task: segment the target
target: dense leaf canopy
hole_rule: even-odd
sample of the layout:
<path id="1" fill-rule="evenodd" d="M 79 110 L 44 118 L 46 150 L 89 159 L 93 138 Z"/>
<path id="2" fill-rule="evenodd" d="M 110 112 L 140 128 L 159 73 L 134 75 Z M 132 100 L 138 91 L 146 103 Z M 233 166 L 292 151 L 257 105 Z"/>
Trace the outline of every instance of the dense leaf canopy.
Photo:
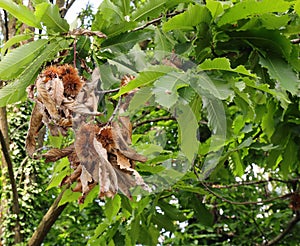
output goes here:
<path id="1" fill-rule="evenodd" d="M 17 216 L 9 209 L 1 236 L 4 246 L 13 244 L 13 228 L 15 221 L 19 219 L 24 245 L 28 242 L 45 214 L 55 198 L 60 196 L 58 205 L 66 207 L 43 241 L 44 245 L 94 245 L 274 245 L 280 241 L 280 245 L 293 245 L 299 243 L 300 199 L 300 155 L 299 47 L 300 19 L 300 0 L 238 0 L 234 1 L 152 0 L 103 0 L 93 15 L 90 5 L 81 11 L 76 28 L 63 17 L 70 1 L 63 8 L 46 0 L 30 1 L 30 7 L 8 0 L 0 0 L 0 6 L 10 19 L 15 18 L 24 31 L 19 31 L 1 45 L 0 80 L 4 82 L 0 92 L 0 107 L 6 106 L 10 130 L 10 152 L 13 162 L 21 212 Z M 56 68 L 66 64 L 76 67 L 84 88 L 75 96 L 66 94 L 66 85 L 58 100 L 52 93 L 56 84 L 47 87 L 48 80 L 63 79 L 63 75 L 45 75 L 50 65 Z M 78 176 L 72 180 L 75 171 L 69 156 L 60 154 L 59 158 L 49 157 L 49 149 L 64 150 L 74 143 L 76 151 L 84 170 L 94 170 L 93 158 L 114 166 L 116 176 L 104 175 L 112 172 L 98 164 L 100 172 L 81 179 L 83 190 L 78 188 Z M 95 137 L 78 145 L 81 130 L 94 123 L 101 131 L 110 125 L 113 137 L 107 147 Z M 71 112 L 73 125 L 58 124 L 57 116 L 67 120 L 69 108 L 74 114 L 76 107 L 83 111 L 82 106 L 94 108 L 81 114 L 80 127 Z M 12 202 L 9 180 L 3 168 L 0 186 L 2 199 L 8 200 L 6 206 L 10 207 Z M 27 133 L 37 139 L 30 155 L 35 159 L 28 159 L 25 149 L 25 137 Z M 85 85 L 95 81 L 92 72 L 98 71 L 99 79 L 92 92 L 86 93 Z M 117 181 L 120 192 L 111 196 L 105 186 Z M 40 112 L 35 126 L 29 119 L 32 112 Z M 121 125 L 132 124 L 132 131 L 124 133 Z M 40 94 L 47 89 L 47 104 Z M 53 134 L 53 125 L 59 128 L 59 134 Z M 131 174 L 137 179 L 131 184 L 128 178 Z M 98 100 L 90 105 L 90 97 Z M 112 156 L 117 158 L 118 164 L 114 164 Z M 124 85 L 124 77 L 131 78 Z M 126 168 L 119 163 L 126 160 Z M 89 129 L 90 136 L 95 133 Z M 68 183 L 66 177 L 73 181 Z"/>

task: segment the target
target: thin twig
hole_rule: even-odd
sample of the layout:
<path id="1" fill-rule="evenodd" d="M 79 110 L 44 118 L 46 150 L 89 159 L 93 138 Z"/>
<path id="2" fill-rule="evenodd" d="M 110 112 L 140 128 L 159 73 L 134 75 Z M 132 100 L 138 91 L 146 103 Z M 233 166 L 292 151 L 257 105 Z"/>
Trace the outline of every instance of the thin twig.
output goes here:
<path id="1" fill-rule="evenodd" d="M 117 112 L 119 109 L 122 99 L 122 97 L 119 97 L 118 103 L 117 104 L 111 116 L 106 124 L 107 125 L 105 126 L 110 125 L 117 113 Z"/>
<path id="2" fill-rule="evenodd" d="M 18 169 L 16 173 L 14 179 L 15 177 L 15 181 L 17 179 L 18 175 L 22 172 L 23 166 L 24 165 L 25 165 L 29 158 L 29 156 L 26 156 L 20 164 Z M 21 183 L 21 180 L 20 181 Z"/>
<path id="3" fill-rule="evenodd" d="M 4 11 L 4 18 L 5 22 L 4 20 L 5 30 L 5 40 L 8 41 L 9 39 L 9 28 L 8 19 L 8 15 L 6 10 L 2 10 Z"/>
<path id="4" fill-rule="evenodd" d="M 264 232 L 260 227 L 260 226 L 257 222 L 255 218 L 255 216 L 253 212 L 252 214 L 252 218 L 251 218 L 253 221 L 256 227 L 260 233 L 263 238 L 266 238 L 266 236 Z"/>
<path id="5" fill-rule="evenodd" d="M 205 183 L 207 186 L 211 186 L 212 188 L 223 189 L 233 188 L 243 186 L 254 185 L 265 184 L 271 182 L 279 182 L 288 184 L 291 183 L 297 182 L 300 178 L 289 180 L 284 180 L 273 178 L 269 178 L 268 180 L 264 180 L 250 181 L 246 181 L 238 182 L 234 184 L 224 185 L 220 185 L 218 184 L 205 182 Z"/>
<path id="6" fill-rule="evenodd" d="M 182 11 L 178 11 L 165 15 L 166 16 L 161 16 L 148 22 L 143 25 L 136 28 L 132 30 L 133 32 L 136 31 L 142 30 L 151 25 L 157 23 L 161 22 L 162 19 L 166 17 L 169 18 L 167 17 L 172 17 L 182 13 L 186 10 L 180 10 Z"/>
<path id="7" fill-rule="evenodd" d="M 118 92 L 120 89 L 121 88 L 115 88 L 117 89 L 106 90 L 100 91 L 96 91 L 96 94 L 99 94 L 97 95 L 102 94 L 106 94 Z"/>
<path id="8" fill-rule="evenodd" d="M 138 122 L 134 124 L 133 129 L 145 124 L 154 122 L 165 121 L 170 120 L 174 120 L 177 118 L 170 116 L 162 116 L 164 117 L 160 117 L 153 119 L 149 119 L 144 121 Z"/>
<path id="9" fill-rule="evenodd" d="M 68 11 L 72 5 L 73 5 L 76 0 L 71 0 L 71 1 L 67 3 L 66 8 Z"/>
<path id="10" fill-rule="evenodd" d="M 275 197 L 260 201 L 252 201 L 238 202 L 230 200 L 220 195 L 212 190 L 203 182 L 201 182 L 202 184 L 208 192 L 217 197 L 223 201 L 234 205 L 260 205 L 271 202 L 278 199 L 285 199 L 291 196 L 294 193 L 290 193 L 276 197 Z"/>
<path id="11" fill-rule="evenodd" d="M 262 246 L 268 246 L 275 245 L 290 232 L 293 228 L 300 220 L 300 213 L 298 212 L 296 212 L 296 216 L 293 217 L 286 226 L 284 230 L 278 235 L 273 239 L 262 244 Z"/>
<path id="12" fill-rule="evenodd" d="M 73 65 L 75 69 L 76 67 L 76 39 L 75 37 L 73 44 Z"/>

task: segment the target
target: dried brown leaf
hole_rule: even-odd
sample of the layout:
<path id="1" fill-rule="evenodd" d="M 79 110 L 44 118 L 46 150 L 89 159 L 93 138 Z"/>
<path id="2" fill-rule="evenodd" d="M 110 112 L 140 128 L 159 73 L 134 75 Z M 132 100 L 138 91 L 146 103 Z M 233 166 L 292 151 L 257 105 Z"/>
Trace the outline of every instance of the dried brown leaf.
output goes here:
<path id="1" fill-rule="evenodd" d="M 79 178 L 81 174 L 82 170 L 82 166 L 80 164 L 71 175 L 67 176 L 62 180 L 61 185 L 62 186 L 66 184 L 72 184 L 74 181 L 79 180 L 80 180 Z"/>
<path id="2" fill-rule="evenodd" d="M 129 145 L 133 144 L 132 143 L 132 125 L 130 121 L 129 117 L 125 116 L 119 116 L 117 121 L 112 122 L 112 127 L 121 133 L 121 135 L 125 142 Z"/>
<path id="3" fill-rule="evenodd" d="M 106 38 L 107 36 L 101 32 L 99 31 L 92 31 L 87 29 L 77 28 L 79 29 L 75 29 L 71 31 L 69 31 L 69 35 L 82 36 L 80 35 L 91 36 L 96 36 L 100 38 Z"/>
<path id="4" fill-rule="evenodd" d="M 35 85 L 31 85 L 27 87 L 26 90 L 27 94 L 29 99 L 34 100 L 35 96 L 34 95 L 34 91 Z"/>
<path id="5" fill-rule="evenodd" d="M 41 156 L 43 156 L 45 159 L 46 157 L 45 161 L 46 163 L 50 162 L 54 162 L 60 159 L 69 155 L 74 152 L 75 149 L 73 144 L 65 148 L 61 149 L 59 149 L 55 148 L 51 149 Z"/>
<path id="6" fill-rule="evenodd" d="M 76 128 L 80 126 L 84 122 L 86 122 L 94 118 L 95 115 L 99 115 L 98 110 L 97 112 L 98 102 L 98 97 L 95 92 L 97 88 L 97 87 L 100 77 L 99 69 L 97 67 L 93 72 L 91 81 L 87 81 L 83 86 L 81 90 L 76 98 L 74 108 L 73 106 L 73 111 L 75 115 L 73 119 L 74 127 Z"/>
<path id="7" fill-rule="evenodd" d="M 82 186 L 82 191 L 83 195 L 87 194 L 90 191 L 89 184 L 93 182 L 94 181 L 91 174 L 86 170 L 85 166 L 82 166 L 82 169 L 80 177 L 81 182 Z"/>
<path id="8" fill-rule="evenodd" d="M 82 166 L 82 172 L 80 177 L 83 189 L 83 195 L 89 191 L 88 185 L 93 181 L 99 183 L 100 187 L 100 194 L 112 193 L 116 193 L 118 189 L 117 177 L 111 165 L 107 159 L 107 154 L 106 150 L 102 147 L 101 143 L 96 140 L 95 135 L 95 126 L 91 124 L 83 124 L 76 133 L 75 145 L 75 149 L 78 157 Z"/>
<path id="9" fill-rule="evenodd" d="M 52 99 L 45 86 L 45 84 L 42 77 L 38 77 L 36 84 L 38 96 L 37 96 L 39 101 L 44 105 L 49 114 L 51 118 L 56 119 L 60 118 L 59 117 L 58 111 L 56 107 L 56 105 L 53 99 Z"/>
<path id="10" fill-rule="evenodd" d="M 118 151 L 117 150 L 116 155 L 110 155 L 109 158 L 110 163 L 112 164 L 116 172 L 118 179 L 118 187 L 127 197 L 131 198 L 130 188 L 134 187 L 138 185 L 142 187 L 145 190 L 150 192 L 151 190 L 137 171 L 133 169 L 129 159 L 128 159 Z"/>
<path id="11" fill-rule="evenodd" d="M 34 106 L 32 112 L 29 125 L 29 128 L 26 139 L 25 148 L 29 156 L 32 157 L 33 153 L 35 152 L 36 146 L 36 137 L 38 134 L 39 130 L 43 127 L 43 123 L 42 121 L 43 117 L 41 105 L 38 101 Z"/>
<path id="12" fill-rule="evenodd" d="M 50 80 L 46 83 L 45 82 L 45 87 L 48 92 L 50 96 L 53 100 L 57 107 L 61 105 L 64 98 L 64 88 L 63 81 L 59 78 L 57 77 Z"/>
<path id="13" fill-rule="evenodd" d="M 121 129 L 118 124 L 115 124 L 113 129 L 112 132 L 113 140 L 117 149 L 125 156 L 130 159 L 138 161 L 143 162 L 147 161 L 147 158 L 144 156 L 137 153 L 134 149 L 130 148 L 128 144 L 124 138 L 122 133 Z"/>
<path id="14" fill-rule="evenodd" d="M 57 125 L 62 127 L 65 128 L 72 127 L 72 118 L 70 117 L 66 118 L 63 118 L 59 119 L 59 122 L 58 120 Z"/>
<path id="15" fill-rule="evenodd" d="M 79 180 L 76 185 L 72 190 L 74 192 L 81 192 L 82 194 L 82 184 L 80 180 Z"/>
<path id="16" fill-rule="evenodd" d="M 79 158 L 78 157 L 76 153 L 76 151 L 72 152 L 72 153 L 68 155 L 68 158 L 71 168 L 76 170 L 77 168 L 80 164 Z"/>

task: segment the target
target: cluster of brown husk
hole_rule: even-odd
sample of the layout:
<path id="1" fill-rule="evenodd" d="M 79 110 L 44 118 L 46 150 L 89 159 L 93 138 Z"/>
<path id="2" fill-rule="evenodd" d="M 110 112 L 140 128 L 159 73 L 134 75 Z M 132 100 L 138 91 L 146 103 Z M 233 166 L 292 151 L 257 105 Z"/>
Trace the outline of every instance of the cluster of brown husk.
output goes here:
<path id="1" fill-rule="evenodd" d="M 56 136 L 61 134 L 66 136 L 71 128 L 75 133 L 75 142 L 69 146 L 62 149 L 53 148 L 42 155 L 47 162 L 54 162 L 64 157 L 67 157 L 73 170 L 72 174 L 64 178 L 61 185 L 68 184 L 77 183 L 73 191 L 81 192 L 82 196 L 78 199 L 80 203 L 84 202 L 86 196 L 98 183 L 100 188 L 99 197 L 113 197 L 119 190 L 131 199 L 130 188 L 138 185 L 149 192 L 149 188 L 145 183 L 143 179 L 135 169 L 135 161 L 144 162 L 148 159 L 129 147 L 131 144 L 132 126 L 129 117 L 124 115 L 130 101 L 135 92 L 133 91 L 123 97 L 118 106 L 118 115 L 115 120 L 103 124 L 95 123 L 95 116 L 100 115 L 97 111 L 98 99 L 96 91 L 100 75 L 97 67 L 93 72 L 91 81 L 84 81 L 78 74 L 76 69 L 67 64 L 59 66 L 51 66 L 46 68 L 38 77 L 35 84 L 28 89 L 29 98 L 35 101 L 35 105 L 32 112 L 26 143 L 26 149 L 31 158 L 36 153 L 37 137 L 40 131 L 44 126 L 48 128 L 51 135 Z M 134 78 L 130 76 L 125 76 L 120 85 L 125 85 Z"/>

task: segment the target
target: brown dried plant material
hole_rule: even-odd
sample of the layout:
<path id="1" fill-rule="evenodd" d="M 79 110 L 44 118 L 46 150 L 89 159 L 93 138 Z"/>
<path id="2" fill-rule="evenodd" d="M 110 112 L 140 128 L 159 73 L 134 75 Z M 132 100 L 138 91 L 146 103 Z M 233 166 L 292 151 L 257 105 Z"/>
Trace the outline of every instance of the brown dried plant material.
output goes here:
<path id="1" fill-rule="evenodd" d="M 114 124 L 114 127 L 112 133 L 113 138 L 114 142 L 115 148 L 120 151 L 123 155 L 132 160 L 143 162 L 146 162 L 147 160 L 148 159 L 144 156 L 137 153 L 134 149 L 130 148 L 128 144 L 124 138 L 120 127 L 118 124 Z"/>
<path id="2" fill-rule="evenodd" d="M 51 149 L 41 156 L 45 158 L 45 162 L 47 163 L 50 162 L 54 162 L 64 157 L 68 156 L 74 152 L 75 150 L 75 148 L 73 144 L 67 147 L 62 149 L 59 149 L 55 148 Z"/>
<path id="3" fill-rule="evenodd" d="M 56 78 L 59 78 L 63 83 L 64 91 L 64 95 L 67 97 L 76 97 L 80 91 L 83 85 L 83 80 L 79 77 L 77 69 L 76 70 L 73 66 L 66 64 L 59 66 L 51 66 L 45 69 L 42 73 L 42 77 L 44 77 L 44 82 L 47 83 L 52 80 Z"/>
<path id="4" fill-rule="evenodd" d="M 289 208 L 290 208 L 295 211 L 299 211 L 300 209 L 300 194 L 298 193 L 293 193 L 290 199 Z"/>
<path id="5" fill-rule="evenodd" d="M 99 99 L 95 92 L 97 88 L 97 87 L 100 77 L 99 69 L 97 67 L 93 72 L 91 81 L 87 81 L 83 86 L 80 92 L 76 98 L 76 102 L 74 106 L 74 111 L 75 115 L 74 120 L 76 123 L 81 124 L 82 121 L 87 122 L 88 119 L 93 119 L 95 115 L 99 115 L 98 110 L 97 112 L 98 102 Z"/>
<path id="6" fill-rule="evenodd" d="M 55 102 L 48 92 L 48 91 L 46 88 L 44 81 L 42 77 L 38 77 L 37 81 L 36 82 L 37 93 L 38 93 L 37 97 L 38 101 L 42 103 L 42 104 L 45 108 L 46 109 L 48 114 L 54 119 L 59 119 L 59 117 L 58 110 L 57 110 Z"/>
<path id="7" fill-rule="evenodd" d="M 101 143 L 96 140 L 95 135 L 96 126 L 91 124 L 84 124 L 79 129 L 76 134 L 75 145 L 75 149 L 78 157 L 82 166 L 82 172 L 80 178 L 82 184 L 82 188 L 83 196 L 89 192 L 89 184 L 94 182 L 99 183 L 100 187 L 100 194 L 115 194 L 118 189 L 117 177 L 111 165 L 107 159 L 107 151 L 102 147 Z"/>
<path id="8" fill-rule="evenodd" d="M 110 127 L 104 127 L 99 130 L 99 127 L 90 123 L 86 123 L 80 127 L 76 134 L 75 147 L 76 152 L 82 166 L 82 171 L 80 176 L 80 180 L 82 189 L 82 194 L 81 201 L 84 201 L 84 198 L 90 191 L 91 184 L 99 184 L 100 188 L 99 197 L 110 197 L 116 194 L 118 190 L 119 190 L 131 199 L 130 188 L 139 185 L 145 190 L 149 190 L 148 186 L 144 183 L 143 179 L 136 170 L 133 169 L 133 159 L 127 158 L 119 149 L 118 151 L 116 141 L 114 138 L 115 134 L 113 133 L 114 129 Z M 128 150 L 128 146 L 126 144 L 126 153 L 130 151 L 130 155 L 136 158 L 144 161 L 147 159 L 132 150 Z M 139 158 L 136 157 L 137 154 Z"/>
<path id="9" fill-rule="evenodd" d="M 78 74 L 77 69 L 67 64 L 60 66 L 51 66 L 46 68 L 38 77 L 36 81 L 35 86 L 37 93 L 36 97 L 34 91 L 34 86 L 28 87 L 28 97 L 36 102 L 36 104 L 32 112 L 29 129 L 26 142 L 26 149 L 31 157 L 35 150 L 36 141 L 35 139 L 38 132 L 42 125 L 45 124 L 49 130 L 51 135 L 56 136 L 61 134 L 65 136 L 68 130 L 72 125 L 73 116 L 72 116 L 76 98 L 84 83 Z"/>
<path id="10" fill-rule="evenodd" d="M 71 175 L 67 176 L 62 180 L 61 185 L 62 186 L 66 184 L 71 184 L 76 181 L 80 182 L 81 184 L 80 177 L 82 171 L 82 167 L 83 166 L 79 165 L 77 167 Z M 82 190 L 79 191 L 82 192 Z"/>
<path id="11" fill-rule="evenodd" d="M 38 102 L 33 108 L 30 120 L 29 127 L 29 128 L 26 139 L 25 148 L 29 156 L 32 157 L 35 151 L 36 147 L 36 138 L 38 135 L 38 133 L 43 126 L 44 125 L 42 121 L 43 115 L 41 112 L 41 106 Z"/>
<path id="12" fill-rule="evenodd" d="M 89 36 L 96 36 L 100 38 L 106 38 L 107 36 L 101 32 L 99 31 L 92 31 L 87 29 L 77 28 L 79 29 L 75 29 L 71 31 L 69 31 L 69 35 L 82 36 L 82 35 Z"/>
<path id="13" fill-rule="evenodd" d="M 56 107 L 60 107 L 63 101 L 64 97 L 64 86 L 62 80 L 56 77 L 51 80 L 49 80 L 46 84 L 45 82 L 45 87 L 47 90 L 50 96 L 53 100 L 56 106 Z"/>
<path id="14" fill-rule="evenodd" d="M 74 192 L 78 192 L 82 193 L 82 184 L 79 178 L 78 181 L 76 185 L 72 190 Z"/>
<path id="15" fill-rule="evenodd" d="M 131 198 L 130 188 L 138 185 L 146 190 L 150 190 L 138 172 L 134 169 L 136 161 L 144 162 L 148 159 L 130 147 L 132 134 L 132 125 L 126 111 L 132 97 L 137 90 L 135 90 L 124 95 L 118 107 L 120 113 L 114 122 L 108 122 L 105 126 L 93 123 L 96 115 L 100 115 L 97 110 L 98 104 L 98 97 L 96 92 L 100 76 L 98 67 L 93 72 L 91 81 L 87 81 L 83 83 L 78 74 L 76 69 L 69 65 L 51 66 L 45 69 L 39 76 L 36 82 L 37 95 L 36 104 L 32 113 L 29 132 L 27 137 L 26 148 L 31 156 L 35 150 L 35 137 L 44 123 L 48 128 L 51 135 L 67 134 L 68 129 L 72 126 L 75 133 L 75 143 L 63 149 L 52 149 L 42 155 L 46 160 L 46 162 L 53 162 L 67 156 L 71 166 L 74 171 L 71 175 L 67 176 L 62 180 L 61 185 L 78 182 L 72 191 L 83 193 L 78 202 L 83 203 L 86 195 L 99 183 L 99 197 L 113 197 L 119 190 L 124 193 L 127 197 Z M 135 78 L 132 76 L 125 76 L 122 81 L 122 87 Z M 35 96 L 32 87 L 29 96 Z"/>

